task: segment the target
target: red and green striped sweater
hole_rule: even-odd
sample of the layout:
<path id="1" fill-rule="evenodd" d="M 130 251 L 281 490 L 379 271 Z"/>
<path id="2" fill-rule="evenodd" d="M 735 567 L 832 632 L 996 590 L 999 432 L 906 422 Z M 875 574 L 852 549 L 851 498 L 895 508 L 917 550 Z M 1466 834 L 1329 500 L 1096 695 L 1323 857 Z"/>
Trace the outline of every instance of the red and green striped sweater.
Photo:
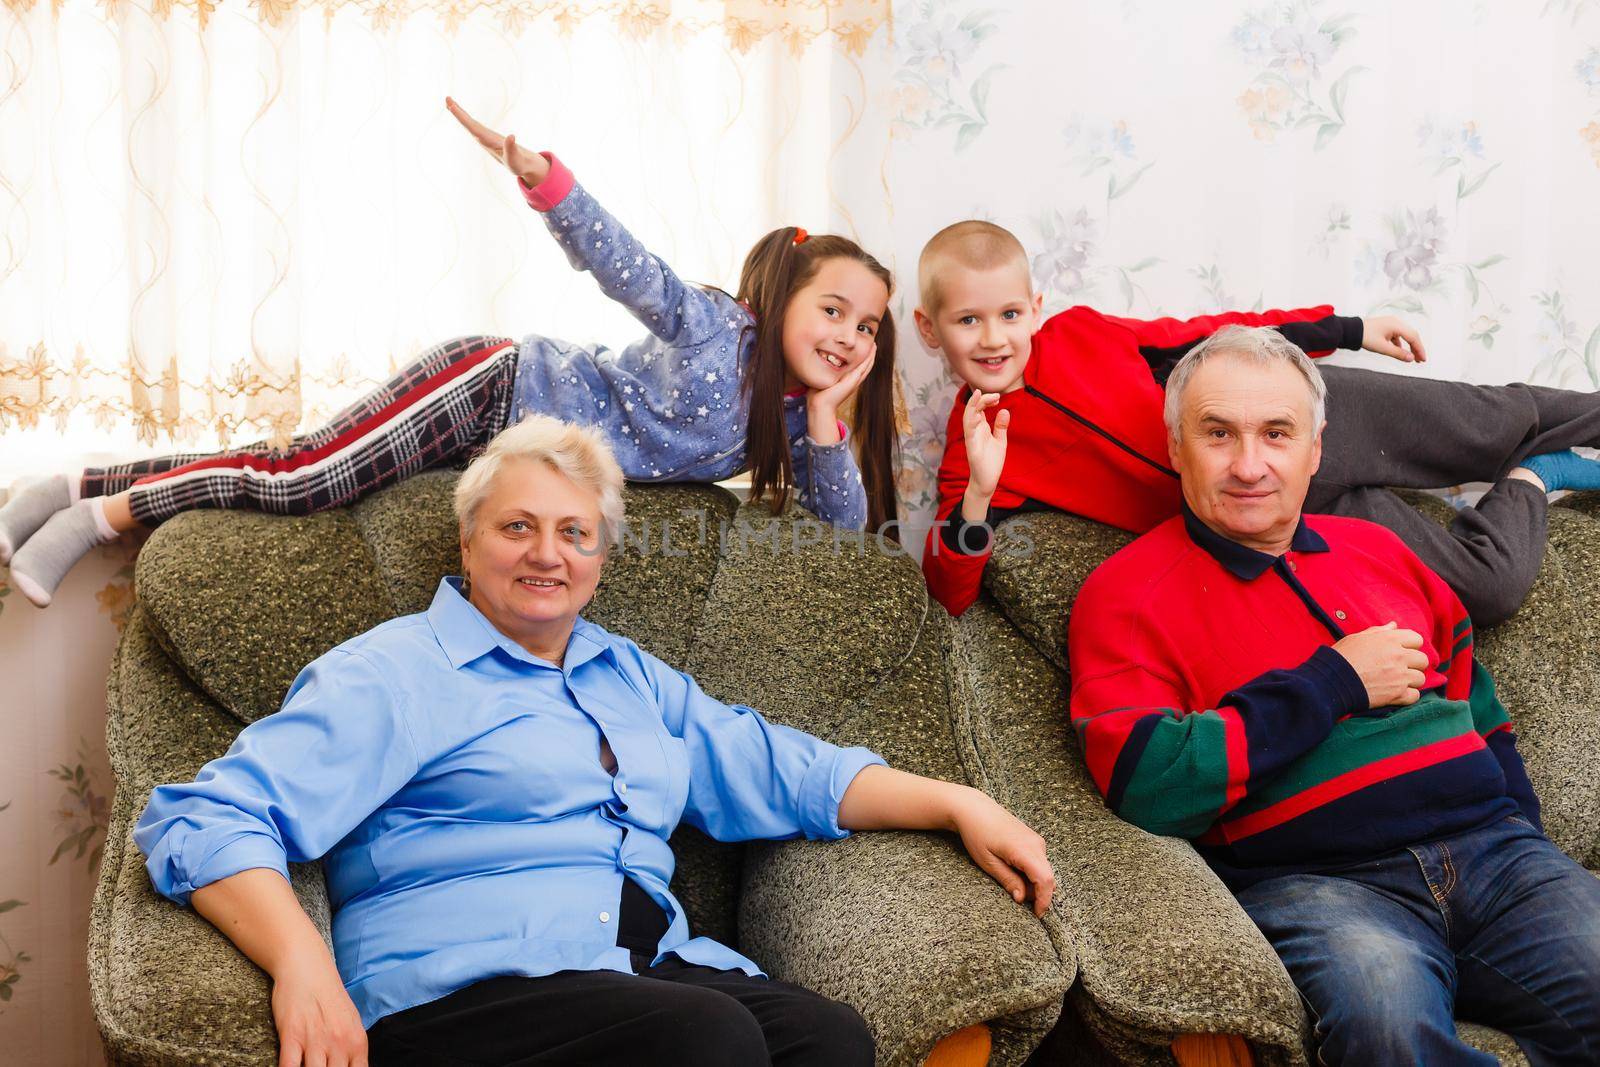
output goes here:
<path id="1" fill-rule="evenodd" d="M 1454 592 L 1388 529 L 1359 519 L 1304 516 L 1289 552 L 1278 558 L 1236 544 L 1209 530 L 1185 509 L 1112 557 L 1090 577 L 1075 603 L 1070 624 L 1071 713 L 1092 777 L 1114 812 L 1154 833 L 1187 837 L 1234 889 L 1275 874 L 1349 864 L 1486 824 L 1520 810 L 1539 826 L 1539 807 L 1516 749 L 1510 721 L 1487 672 L 1474 662 L 1472 624 Z M 1430 665 L 1422 699 L 1412 706 L 1371 710 L 1357 672 L 1331 646 L 1342 636 L 1392 621 L 1421 634 Z"/>

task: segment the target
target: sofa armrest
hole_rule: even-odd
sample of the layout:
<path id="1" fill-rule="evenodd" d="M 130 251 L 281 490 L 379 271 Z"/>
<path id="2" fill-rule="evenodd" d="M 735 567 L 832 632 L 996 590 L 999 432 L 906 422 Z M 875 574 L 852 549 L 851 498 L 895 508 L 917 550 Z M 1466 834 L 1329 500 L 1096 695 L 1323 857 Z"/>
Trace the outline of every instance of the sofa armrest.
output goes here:
<path id="1" fill-rule="evenodd" d="M 859 1009 L 877 1039 L 879 1064 L 919 1064 L 943 1037 L 974 1023 L 990 1022 L 993 1042 L 991 1064 L 1020 1064 L 1055 1023 L 1075 972 L 1070 947 L 1055 944 L 1044 926 L 972 863 L 952 836 L 930 833 L 871 832 L 837 842 L 795 841 L 754 845 L 747 854 L 739 910 L 740 948 L 776 978 L 797 983 Z"/>
<path id="2" fill-rule="evenodd" d="M 119 784 L 107 833 L 107 845 L 93 902 L 88 958 L 92 1003 L 110 1061 L 117 1064 L 181 1065 L 202 1063 L 224 1067 L 271 1067 L 277 1063 L 278 1043 L 271 1014 L 269 978 L 202 917 L 159 896 L 151 886 L 140 852 L 131 840 L 132 827 L 148 796 L 144 791 L 133 797 Z M 292 883 L 302 905 L 326 941 L 330 939 L 330 912 L 323 873 L 317 864 L 291 866 Z"/>
<path id="3" fill-rule="evenodd" d="M 962 616 L 953 658 L 969 720 L 962 738 L 975 781 L 1047 838 L 1058 881 L 1055 910 L 1069 929 L 1077 947 L 1079 983 L 1073 997 L 1093 1001 L 1085 1019 L 1101 1039 L 1113 1045 L 1134 1042 L 1165 1048 L 1181 1033 L 1236 1034 L 1297 1059 L 1305 1023 L 1299 995 L 1272 949 L 1225 887 L 1186 841 L 1148 834 L 1110 813 L 1089 778 L 1068 723 L 1065 678 L 984 599 Z"/>

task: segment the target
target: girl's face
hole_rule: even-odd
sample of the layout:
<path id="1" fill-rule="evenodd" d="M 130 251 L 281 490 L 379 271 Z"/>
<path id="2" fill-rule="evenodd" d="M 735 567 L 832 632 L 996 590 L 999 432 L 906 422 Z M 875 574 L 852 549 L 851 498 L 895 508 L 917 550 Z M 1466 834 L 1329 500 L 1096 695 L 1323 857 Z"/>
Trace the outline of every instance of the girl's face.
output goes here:
<path id="1" fill-rule="evenodd" d="M 831 386 L 874 351 L 879 325 L 888 309 L 889 288 L 863 264 L 850 258 L 835 257 L 823 261 L 810 281 L 794 293 L 785 313 L 782 330 L 782 340 L 786 371 L 785 389 L 788 393 L 802 388 L 816 390 Z"/>

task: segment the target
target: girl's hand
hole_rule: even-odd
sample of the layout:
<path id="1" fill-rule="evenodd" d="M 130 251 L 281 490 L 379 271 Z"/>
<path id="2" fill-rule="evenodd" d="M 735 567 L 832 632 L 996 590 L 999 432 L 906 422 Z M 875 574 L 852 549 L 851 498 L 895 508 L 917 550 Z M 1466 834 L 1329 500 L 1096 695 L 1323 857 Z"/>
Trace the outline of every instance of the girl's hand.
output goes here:
<path id="1" fill-rule="evenodd" d="M 446 97 L 446 107 L 457 120 L 478 142 L 482 147 L 503 164 L 526 185 L 533 187 L 543 182 L 550 170 L 550 164 L 541 154 L 529 151 L 516 143 L 513 134 L 501 135 L 475 120 L 450 97 Z"/>
<path id="2" fill-rule="evenodd" d="M 1362 346 L 1366 350 L 1405 362 L 1422 362 L 1427 359 L 1417 330 L 1405 321 L 1395 316 L 1378 316 L 1365 319 Z"/>
<path id="3" fill-rule="evenodd" d="M 809 389 L 807 399 L 808 433 L 819 445 L 835 444 L 840 440 L 837 423 L 837 411 L 854 394 L 871 370 L 875 361 L 876 347 L 874 343 L 863 360 L 839 378 L 834 384 L 822 389 Z"/>
<path id="4" fill-rule="evenodd" d="M 1037 833 L 984 793 L 973 790 L 964 795 L 963 802 L 954 813 L 955 828 L 971 858 L 993 878 L 1020 904 L 1031 898 L 1035 915 L 1042 917 L 1048 909 L 1056 886 L 1055 876 L 1046 854 L 1045 842 Z"/>
<path id="5" fill-rule="evenodd" d="M 330 961 L 309 960 L 274 976 L 271 1005 L 280 1045 L 278 1067 L 367 1067 L 368 1061 L 367 1037 L 358 1013 Z"/>
<path id="6" fill-rule="evenodd" d="M 1010 410 L 1000 411 L 991 426 L 984 412 L 1000 401 L 1000 394 L 974 390 L 963 411 L 963 434 L 969 465 L 969 488 L 986 498 L 994 494 L 1003 470 L 1007 447 L 1007 430 L 1010 419 Z"/>

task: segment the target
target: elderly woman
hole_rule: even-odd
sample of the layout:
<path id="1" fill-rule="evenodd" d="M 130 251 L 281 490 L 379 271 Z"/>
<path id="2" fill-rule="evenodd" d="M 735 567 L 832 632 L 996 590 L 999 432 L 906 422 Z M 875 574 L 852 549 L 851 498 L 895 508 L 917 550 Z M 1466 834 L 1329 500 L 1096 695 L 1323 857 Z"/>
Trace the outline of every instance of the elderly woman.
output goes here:
<path id="1" fill-rule="evenodd" d="M 582 617 L 622 518 L 622 473 L 597 432 L 535 416 L 501 433 L 462 476 L 456 492 L 463 578 L 444 578 L 428 611 L 387 622 L 316 659 L 297 677 L 280 711 L 250 726 L 190 784 L 157 787 L 134 833 L 157 890 L 203 915 L 273 977 L 272 1008 L 285 1066 L 384 1063 L 451 1064 L 633 1063 L 714 1065 L 871 1063 L 872 1039 L 852 1009 L 762 975 L 756 964 L 707 937 L 690 938 L 683 910 L 668 887 L 675 863 L 667 839 L 681 819 L 721 840 L 842 837 L 855 828 L 955 829 L 983 869 L 1042 914 L 1055 884 L 1039 837 L 979 791 L 891 770 L 870 750 L 840 748 L 704 695 L 692 679 Z M 334 909 L 332 957 L 290 889 L 285 862 L 323 858 Z"/>

